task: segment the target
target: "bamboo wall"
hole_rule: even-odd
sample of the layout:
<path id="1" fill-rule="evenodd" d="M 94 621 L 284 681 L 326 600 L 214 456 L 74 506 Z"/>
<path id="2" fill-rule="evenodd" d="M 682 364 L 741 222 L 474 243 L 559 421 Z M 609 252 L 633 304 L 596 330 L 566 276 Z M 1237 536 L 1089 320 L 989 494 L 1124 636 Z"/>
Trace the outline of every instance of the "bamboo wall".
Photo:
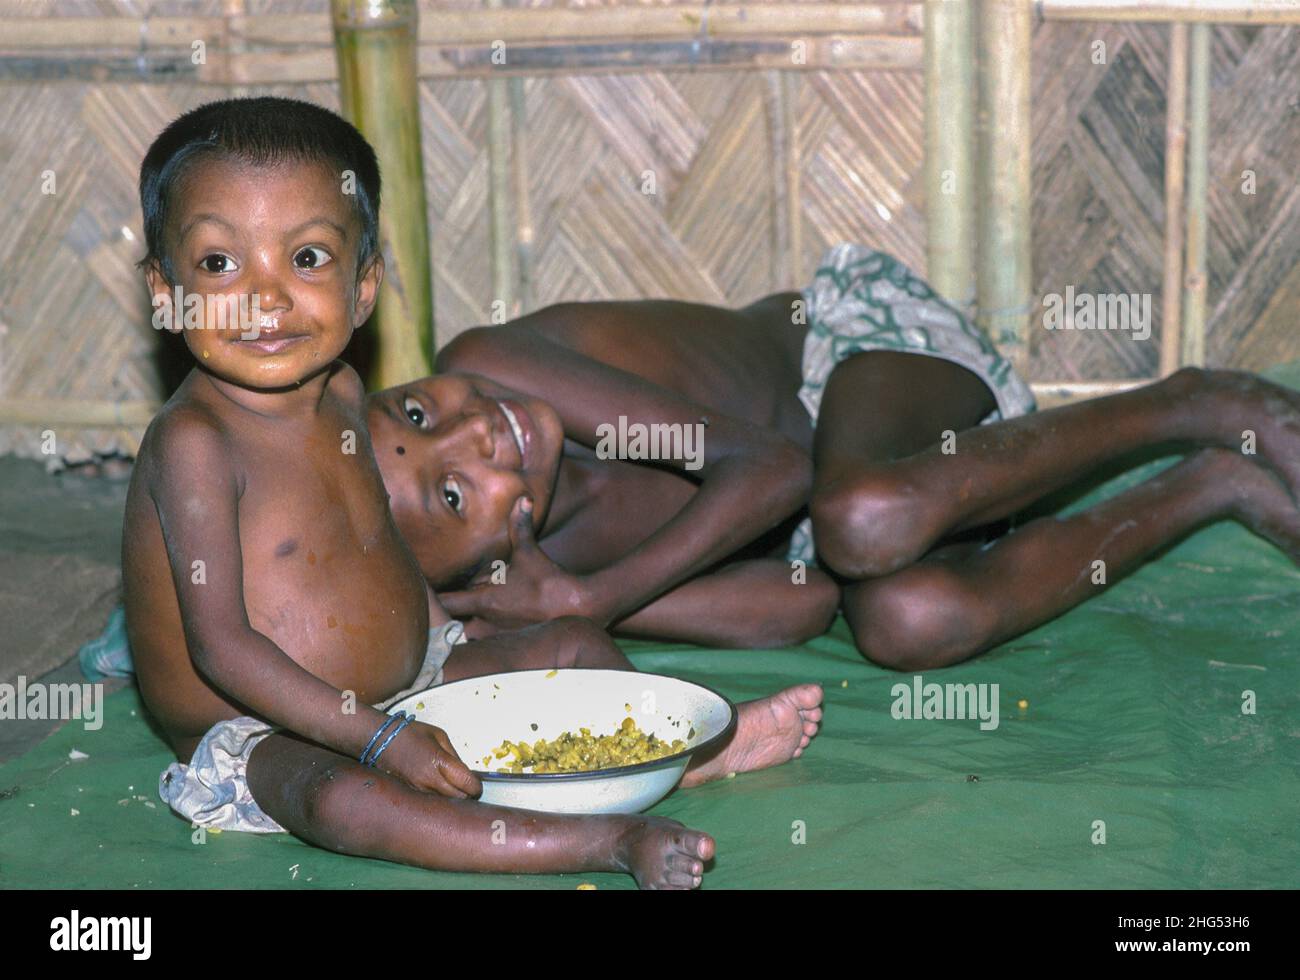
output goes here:
<path id="1" fill-rule="evenodd" d="M 825 248 L 841 240 L 865 241 L 925 270 L 925 167 L 920 5 L 886 1 L 879 45 L 862 47 L 825 38 L 802 71 L 776 71 L 789 43 L 703 48 L 731 67 L 691 70 L 681 63 L 682 37 L 640 54 L 670 67 L 619 69 L 618 50 L 586 53 L 607 63 L 575 74 L 544 60 L 510 92 L 521 162 L 508 197 L 508 225 L 528 239 L 526 284 L 516 258 L 511 268 L 515 307 L 533 308 L 561 300 L 663 296 L 741 305 L 774 290 L 801 286 Z M 0 400 L 32 406 L 33 419 L 44 419 L 42 399 L 149 403 L 165 396 L 167 382 L 136 262 L 143 244 L 134 183 L 143 152 L 160 128 L 182 111 L 226 94 L 283 94 L 338 108 L 337 86 L 330 80 L 308 20 L 280 47 L 266 42 L 276 14 L 325 15 L 327 0 L 0 0 L 0 19 L 49 15 L 119 17 L 137 37 L 141 17 L 242 17 L 269 32 L 229 34 L 200 68 L 121 46 L 51 50 L 9 48 L 0 32 L 0 302 Z M 1169 25 L 1043 22 L 1033 24 L 1033 290 L 1151 293 L 1155 327 L 1146 343 L 1114 333 L 1031 331 L 1028 373 L 1037 380 L 1149 377 L 1158 371 L 1163 266 L 1165 89 L 1168 77 Z M 1214 27 L 1211 32 L 1207 271 L 1207 363 L 1255 369 L 1300 356 L 1300 186 L 1300 27 Z M 490 317 L 495 297 L 491 248 L 488 84 L 474 41 L 441 48 L 423 40 L 419 87 L 438 343 Z M 133 449 L 144 426 L 130 416 L 122 426 L 86 429 L 54 424 L 61 456 Z M 0 427 L 0 450 L 36 456 L 43 424 Z M 41 194 L 42 172 L 55 171 L 57 193 Z M 1243 193 L 1243 171 L 1254 171 L 1254 194 Z M 644 193 L 645 172 L 655 175 L 655 193 Z M 477 1 L 436 6 L 478 9 Z"/>

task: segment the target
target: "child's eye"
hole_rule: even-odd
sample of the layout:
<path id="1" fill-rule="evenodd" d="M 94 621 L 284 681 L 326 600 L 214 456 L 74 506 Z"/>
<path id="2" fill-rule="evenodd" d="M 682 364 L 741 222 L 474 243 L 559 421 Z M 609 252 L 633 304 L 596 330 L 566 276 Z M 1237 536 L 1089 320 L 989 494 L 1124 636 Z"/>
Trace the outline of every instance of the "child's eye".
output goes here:
<path id="1" fill-rule="evenodd" d="M 234 271 L 237 267 L 233 260 L 230 256 L 220 253 L 213 253 L 200 260 L 200 267 L 211 274 L 222 274 Z"/>
<path id="2" fill-rule="evenodd" d="M 430 428 L 428 417 L 418 400 L 409 396 L 404 399 L 403 405 L 403 409 L 408 419 L 418 428 L 426 430 Z"/>
<path id="3" fill-rule="evenodd" d="M 316 269 L 328 264 L 332 259 L 328 252 L 321 248 L 313 246 L 309 246 L 298 251 L 294 257 L 294 262 L 297 267 L 303 269 Z"/>
<path id="4" fill-rule="evenodd" d="M 449 476 L 442 482 L 441 492 L 449 507 L 458 514 L 463 513 L 463 499 L 456 477 Z"/>

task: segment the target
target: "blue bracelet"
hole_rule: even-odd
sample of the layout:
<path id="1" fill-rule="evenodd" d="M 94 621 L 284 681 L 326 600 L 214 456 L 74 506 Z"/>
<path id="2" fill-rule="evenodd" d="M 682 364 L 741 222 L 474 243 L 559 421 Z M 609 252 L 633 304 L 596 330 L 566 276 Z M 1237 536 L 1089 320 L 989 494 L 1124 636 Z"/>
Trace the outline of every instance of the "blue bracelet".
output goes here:
<path id="1" fill-rule="evenodd" d="M 386 729 L 396 721 L 402 717 L 400 713 L 395 715 L 388 715 L 385 721 L 372 737 L 359 758 L 359 762 L 364 765 L 369 765 L 373 764 L 373 760 L 367 764 L 367 755 Z"/>
<path id="2" fill-rule="evenodd" d="M 368 764 L 370 767 L 374 767 L 379 757 L 389 744 L 403 728 L 407 726 L 410 722 L 415 720 L 415 715 L 411 713 L 399 712 L 398 717 L 402 718 L 401 723 L 390 733 L 371 758 Z"/>

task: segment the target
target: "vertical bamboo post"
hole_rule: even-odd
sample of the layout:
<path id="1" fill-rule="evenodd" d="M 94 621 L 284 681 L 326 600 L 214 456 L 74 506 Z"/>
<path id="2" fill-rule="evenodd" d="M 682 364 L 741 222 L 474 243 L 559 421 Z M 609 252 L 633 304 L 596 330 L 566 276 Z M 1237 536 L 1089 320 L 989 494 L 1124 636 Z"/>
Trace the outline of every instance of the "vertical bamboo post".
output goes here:
<path id="1" fill-rule="evenodd" d="M 332 20 L 340 80 L 340 99 L 344 114 L 375 148 L 383 178 L 379 235 L 387 267 L 374 319 L 378 331 L 377 352 L 370 384 L 386 388 L 430 373 L 433 349 L 433 305 L 426 203 L 423 176 L 416 69 L 417 12 L 414 0 L 332 0 Z"/>
<path id="2" fill-rule="evenodd" d="M 234 57 L 245 53 L 249 47 L 241 36 L 233 34 L 230 29 L 231 18 L 242 18 L 247 15 L 246 0 L 223 0 L 222 9 L 223 19 L 222 42 L 222 56 L 225 60 L 225 69 L 229 74 L 230 62 Z M 249 96 L 250 92 L 247 86 L 240 85 L 229 88 L 229 98 L 243 98 Z"/>
<path id="3" fill-rule="evenodd" d="M 516 316 L 512 253 L 515 247 L 510 220 L 510 186 L 509 155 L 511 124 L 507 78 L 490 78 L 485 81 L 487 91 L 491 278 L 493 308 L 499 300 L 507 317 Z M 501 0 L 487 0 L 488 9 L 499 9 L 502 5 Z M 509 60 L 508 44 L 504 54 Z"/>
<path id="4" fill-rule="evenodd" d="M 803 285 L 802 266 L 802 234 L 800 208 L 799 153 L 796 109 L 798 96 L 797 77 L 792 71 L 774 69 L 764 72 L 764 103 L 768 127 L 772 201 L 770 274 L 772 289 L 784 282 L 787 287 L 798 289 Z"/>
<path id="5" fill-rule="evenodd" d="M 799 290 L 804 284 L 801 197 L 801 159 L 799 139 L 798 108 L 800 89 L 800 76 L 792 70 L 782 70 L 781 75 L 781 108 L 784 120 L 782 126 L 785 136 L 784 146 L 785 154 L 782 164 L 785 171 L 786 196 L 785 200 L 788 237 L 790 286 Z"/>
<path id="6" fill-rule="evenodd" d="M 529 173 L 527 140 L 528 136 L 525 79 L 517 76 L 509 79 L 511 127 L 511 156 L 517 229 L 516 244 L 518 297 L 520 313 L 528 312 L 534 306 L 533 285 L 533 251 L 534 231 L 532 222 L 531 201 L 528 181 Z"/>
<path id="7" fill-rule="evenodd" d="M 1166 96 L 1164 271 L 1162 290 L 1162 327 L 1159 371 L 1162 376 L 1177 370 L 1181 357 L 1181 309 L 1183 229 L 1182 214 L 1184 186 L 1186 140 L 1188 25 L 1182 22 L 1171 24 L 1169 67 Z"/>
<path id="8" fill-rule="evenodd" d="M 977 290 L 980 324 L 1015 366 L 1023 368 L 1028 356 L 1031 279 L 1031 134 L 1030 96 L 1031 0 L 980 0 L 979 15 L 980 176 L 981 180 Z"/>
<path id="9" fill-rule="evenodd" d="M 1182 344 L 1182 363 L 1202 367 L 1205 361 L 1206 242 L 1207 238 L 1206 209 L 1208 166 L 1209 80 L 1210 68 L 1210 24 L 1196 23 L 1191 28 L 1190 65 L 1190 99 L 1188 137 L 1186 245 L 1187 249 Z"/>
<path id="10" fill-rule="evenodd" d="M 924 5 L 927 251 L 927 278 L 934 289 L 965 313 L 969 313 L 974 299 L 975 223 L 972 206 L 974 179 L 973 100 L 974 83 L 972 10 L 968 0 L 927 0 Z"/>
<path id="11" fill-rule="evenodd" d="M 785 95 L 781 72 L 775 68 L 763 72 L 765 114 L 767 123 L 771 205 L 769 273 L 770 288 L 775 289 L 784 280 L 789 261 L 790 241 L 787 203 L 789 190 L 788 183 L 787 154 L 788 132 L 785 127 L 786 118 Z"/>

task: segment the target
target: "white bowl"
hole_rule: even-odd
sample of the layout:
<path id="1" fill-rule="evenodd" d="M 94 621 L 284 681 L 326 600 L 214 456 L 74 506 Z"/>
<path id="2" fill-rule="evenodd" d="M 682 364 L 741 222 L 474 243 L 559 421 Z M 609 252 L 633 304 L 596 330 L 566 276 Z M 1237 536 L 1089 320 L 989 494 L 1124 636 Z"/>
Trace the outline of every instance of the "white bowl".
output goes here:
<path id="1" fill-rule="evenodd" d="M 575 668 L 510 672 L 463 679 L 410 696 L 389 709 L 413 712 L 418 720 L 444 729 L 461 758 L 483 782 L 482 802 L 537 811 L 578 814 L 641 812 L 658 802 L 677 784 L 693 753 L 713 746 L 730 735 L 736 724 L 736 708 L 727 698 L 708 688 L 673 677 L 642 672 Z M 612 734 L 629 714 L 643 731 L 666 741 L 684 740 L 687 749 L 662 759 L 615 768 L 575 773 L 509 773 L 490 770 L 511 760 L 495 760 L 486 768 L 482 761 L 506 740 L 532 743 L 586 727 L 595 735 Z"/>

